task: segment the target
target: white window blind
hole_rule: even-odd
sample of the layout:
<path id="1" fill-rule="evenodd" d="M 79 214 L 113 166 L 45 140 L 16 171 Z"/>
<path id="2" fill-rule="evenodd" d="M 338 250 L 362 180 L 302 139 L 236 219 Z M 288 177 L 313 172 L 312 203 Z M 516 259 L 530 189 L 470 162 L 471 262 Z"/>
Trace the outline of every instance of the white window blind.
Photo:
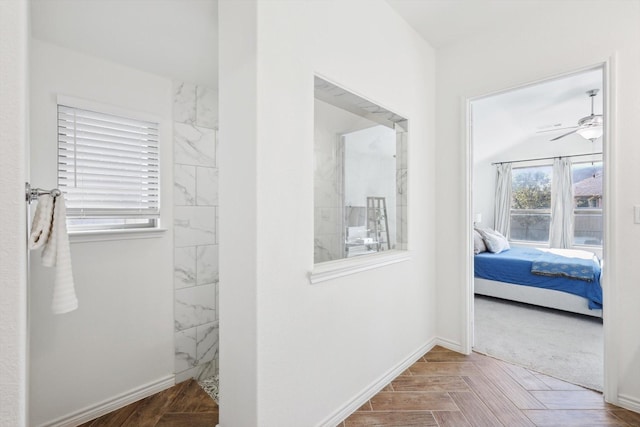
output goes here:
<path id="1" fill-rule="evenodd" d="M 67 203 L 67 217 L 72 218 L 86 218 L 153 219 L 159 217 L 159 167 L 158 144 L 158 123 L 149 122 L 62 105 L 58 105 L 58 187 L 65 195 Z"/>

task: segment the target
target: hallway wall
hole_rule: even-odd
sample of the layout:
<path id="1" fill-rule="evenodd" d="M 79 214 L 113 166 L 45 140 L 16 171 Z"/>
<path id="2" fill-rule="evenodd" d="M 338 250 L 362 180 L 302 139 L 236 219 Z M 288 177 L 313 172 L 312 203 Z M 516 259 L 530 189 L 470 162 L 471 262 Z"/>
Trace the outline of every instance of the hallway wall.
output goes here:
<path id="1" fill-rule="evenodd" d="M 27 163 L 26 158 L 28 132 L 27 128 L 28 58 L 28 8 L 26 2 L 0 2 L 0 99 L 0 142 L 2 149 L 0 160 L 0 197 L 3 202 L 0 206 L 0 228 L 2 235 L 0 242 L 0 287 L 2 294 L 0 301 L 0 426 L 22 426 L 26 424 L 27 339 L 26 284 L 26 210 L 24 184 L 26 180 Z"/>
<path id="2" fill-rule="evenodd" d="M 220 235 L 221 324 L 220 365 L 223 426 L 329 425 L 351 404 L 358 402 L 385 374 L 434 341 L 436 292 L 435 271 L 435 143 L 434 134 L 435 64 L 434 51 L 383 1 L 360 0 L 348 1 L 329 0 L 304 2 L 220 1 L 220 33 L 220 155 L 220 196 L 222 229 Z M 313 138 L 314 73 L 409 119 L 408 164 L 408 240 L 410 260 L 312 285 L 308 277 L 313 268 L 314 229 Z"/>

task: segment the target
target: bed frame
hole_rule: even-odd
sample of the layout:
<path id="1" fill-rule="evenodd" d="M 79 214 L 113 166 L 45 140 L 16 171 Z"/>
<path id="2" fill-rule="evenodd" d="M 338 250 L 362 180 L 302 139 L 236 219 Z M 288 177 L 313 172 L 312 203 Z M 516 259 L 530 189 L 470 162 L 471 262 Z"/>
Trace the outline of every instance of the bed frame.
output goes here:
<path id="1" fill-rule="evenodd" d="M 602 309 L 592 310 L 588 308 L 588 300 L 582 297 L 564 292 L 554 290 L 514 284 L 478 278 L 474 278 L 474 293 L 476 294 L 488 296 L 530 304 L 555 309 L 596 317 L 602 317 Z"/>

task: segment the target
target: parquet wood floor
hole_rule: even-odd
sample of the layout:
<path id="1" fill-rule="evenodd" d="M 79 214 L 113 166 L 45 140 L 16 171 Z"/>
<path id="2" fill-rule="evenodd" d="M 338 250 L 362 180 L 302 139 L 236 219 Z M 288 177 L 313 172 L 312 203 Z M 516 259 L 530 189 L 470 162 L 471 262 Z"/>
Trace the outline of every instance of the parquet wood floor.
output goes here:
<path id="1" fill-rule="evenodd" d="M 442 427 L 547 426 L 640 426 L 640 414 L 625 410 L 603 402 L 603 394 L 476 353 L 467 356 L 436 346 L 345 420 L 339 427 L 366 426 L 438 426 Z"/>
<path id="2" fill-rule="evenodd" d="M 587 427 L 604 426 L 640 426 L 640 414 L 625 410 L 604 402 L 601 394 L 527 369 L 475 353 L 467 356 L 436 346 L 342 422 L 339 427 L 363 426 L 466 427 L 573 426 Z M 82 427 L 214 427 L 218 421 L 218 406 L 199 386 L 196 381 L 190 380 L 82 425 Z"/>

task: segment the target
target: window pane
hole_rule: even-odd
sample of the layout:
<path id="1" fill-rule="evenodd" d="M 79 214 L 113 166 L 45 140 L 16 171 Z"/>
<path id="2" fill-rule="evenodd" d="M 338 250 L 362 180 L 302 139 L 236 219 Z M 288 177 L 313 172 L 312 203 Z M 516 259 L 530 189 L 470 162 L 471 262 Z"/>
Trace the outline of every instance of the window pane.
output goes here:
<path id="1" fill-rule="evenodd" d="M 545 242 L 549 240 L 550 211 L 551 201 L 551 184 L 552 166 L 540 166 L 538 167 L 514 168 L 512 172 L 512 206 L 510 220 L 510 239 L 520 241 Z"/>
<path id="2" fill-rule="evenodd" d="M 574 243 L 580 245 L 591 245 L 602 246 L 602 192 L 603 162 L 589 162 L 587 163 L 580 163 L 572 165 L 572 170 L 574 185 L 574 211 L 575 215 L 574 228 Z"/>
<path id="3" fill-rule="evenodd" d="M 534 210 L 512 210 L 510 218 L 510 240 L 545 242 L 549 240 L 550 214 Z"/>
<path id="4" fill-rule="evenodd" d="M 512 172 L 512 209 L 549 209 L 551 204 L 551 182 L 552 170 L 551 166 L 540 166 L 542 167 L 514 168 Z"/>
<path id="5" fill-rule="evenodd" d="M 602 246 L 602 229 L 603 221 L 602 210 L 575 209 L 574 243 L 578 245 L 591 245 Z"/>

